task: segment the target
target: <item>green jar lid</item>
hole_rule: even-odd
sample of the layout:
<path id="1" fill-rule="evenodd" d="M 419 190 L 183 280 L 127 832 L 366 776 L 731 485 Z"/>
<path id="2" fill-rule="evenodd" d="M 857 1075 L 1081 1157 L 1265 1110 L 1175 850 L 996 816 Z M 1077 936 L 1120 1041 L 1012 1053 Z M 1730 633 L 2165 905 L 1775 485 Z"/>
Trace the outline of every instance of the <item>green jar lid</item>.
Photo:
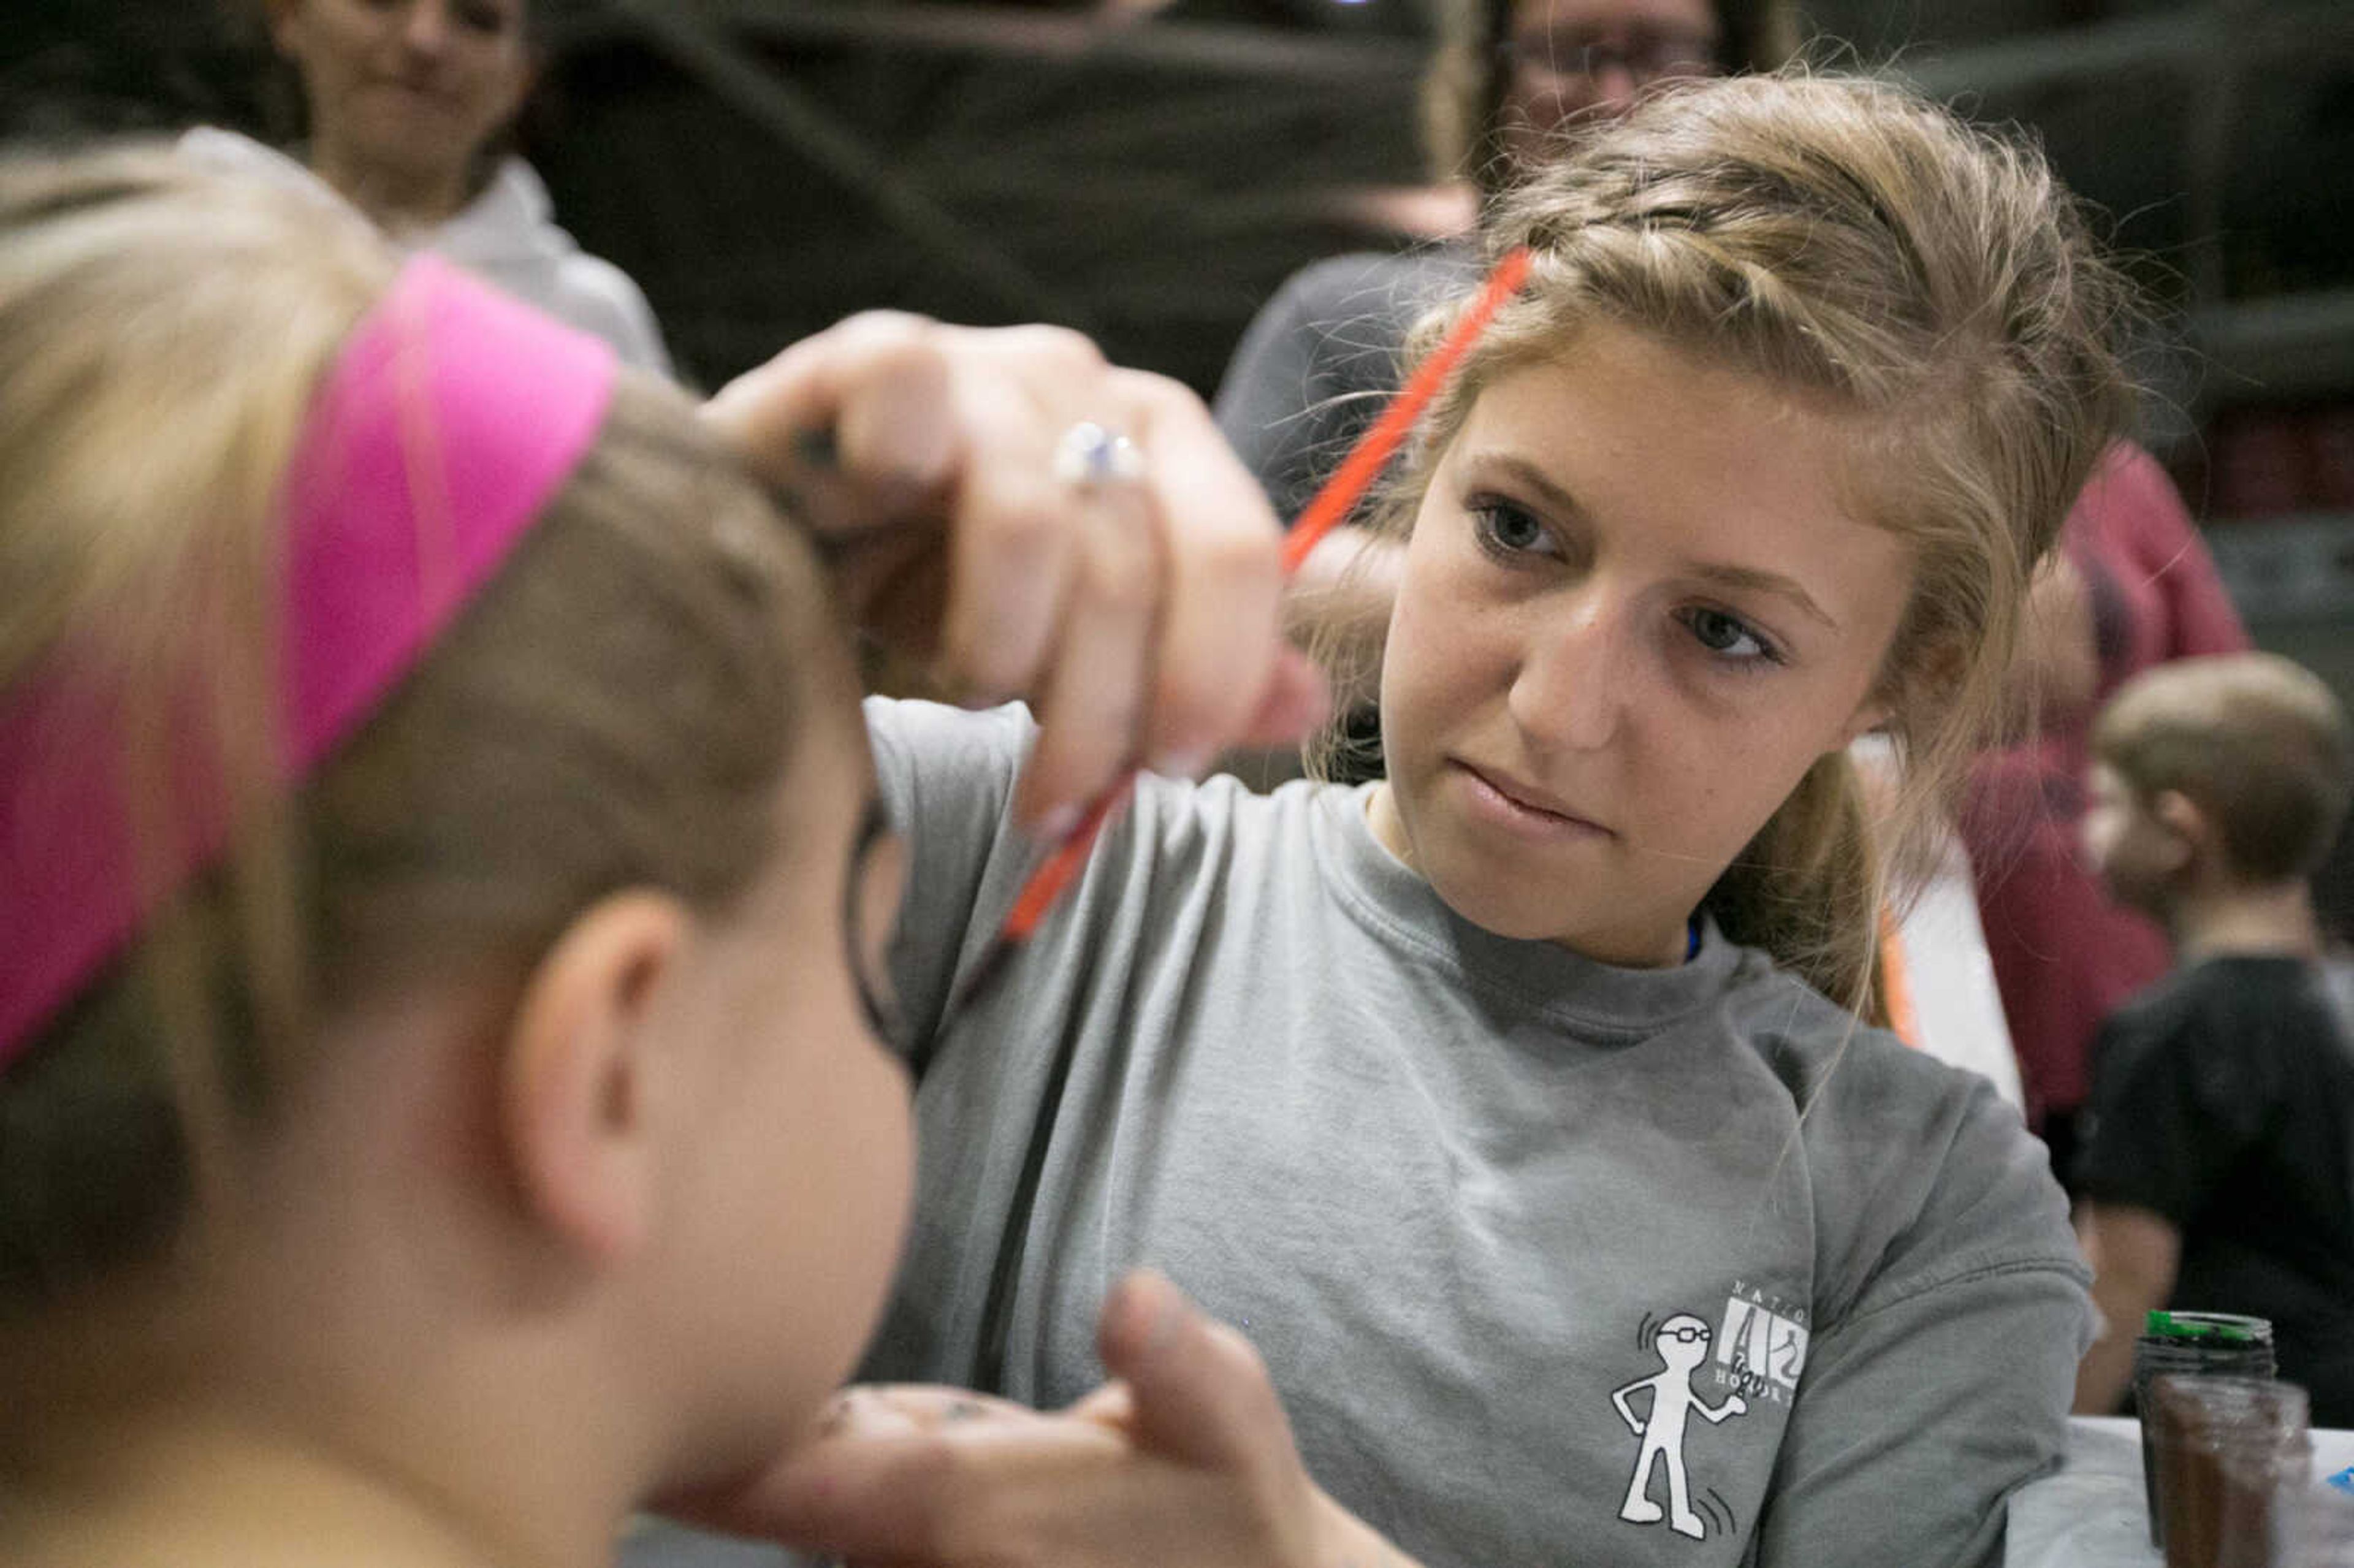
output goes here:
<path id="1" fill-rule="evenodd" d="M 2266 1319 L 2214 1313 L 2177 1312 L 2156 1308 L 2147 1313 L 2143 1332 L 2153 1337 L 2189 1340 L 2209 1340 L 2230 1344 L 2258 1345 L 2271 1342 L 2273 1327 Z"/>

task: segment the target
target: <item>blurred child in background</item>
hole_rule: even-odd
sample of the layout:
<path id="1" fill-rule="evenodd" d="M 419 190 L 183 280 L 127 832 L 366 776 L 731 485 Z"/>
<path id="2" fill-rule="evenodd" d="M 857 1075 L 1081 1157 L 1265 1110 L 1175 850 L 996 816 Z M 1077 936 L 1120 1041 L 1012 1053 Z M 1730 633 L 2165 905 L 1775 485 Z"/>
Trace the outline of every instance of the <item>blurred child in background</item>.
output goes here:
<path id="1" fill-rule="evenodd" d="M 2320 940 L 2306 881 L 2333 842 L 2349 800 L 2349 740 L 2344 713 L 2318 677 L 2274 655 L 2243 654 L 2179 661 L 2136 677 L 2104 710 L 2094 729 L 2084 853 L 2115 896 L 2164 924 L 2173 942 L 2176 970 L 2111 1015 L 2101 1027 L 2089 1120 L 2076 1171 L 2104 1332 L 2079 1371 L 2077 1410 L 2098 1414 L 2115 1409 L 2130 1377 L 2133 1340 L 2147 1310 L 2168 1307 L 2258 1315 L 2273 1321 L 2280 1375 L 2308 1386 L 2317 1425 L 2354 1425 L 2354 1057 L 2317 970 Z"/>
<path id="2" fill-rule="evenodd" d="M 2167 971 L 2166 937 L 2146 915 L 2106 894 L 2080 853 L 2091 726 L 2102 703 L 2135 674 L 2173 659 L 2244 652 L 2250 641 L 2185 503 L 2154 456 L 2131 442 L 2118 442 L 2105 458 L 2072 509 L 2054 570 L 2046 575 L 2020 674 L 2033 729 L 1986 752 L 1974 763 L 1956 821 L 1976 877 L 1980 921 L 2018 1061 L 2031 1124 L 2046 1141 L 2063 1182 L 2072 1179 L 2078 1115 L 2090 1091 L 2094 1034 L 2106 1013 Z"/>

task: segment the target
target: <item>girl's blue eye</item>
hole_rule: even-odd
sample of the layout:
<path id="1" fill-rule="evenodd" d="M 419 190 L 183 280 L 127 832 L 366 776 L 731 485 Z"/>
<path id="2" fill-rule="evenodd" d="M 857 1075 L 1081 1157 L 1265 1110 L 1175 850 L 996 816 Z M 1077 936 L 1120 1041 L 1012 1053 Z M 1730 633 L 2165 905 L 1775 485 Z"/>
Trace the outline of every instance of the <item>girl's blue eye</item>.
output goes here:
<path id="1" fill-rule="evenodd" d="M 1523 508 L 1508 502 L 1487 499 L 1470 507 L 1477 542 L 1492 556 L 1515 556 L 1543 551 L 1552 539 L 1543 524 Z"/>
<path id="2" fill-rule="evenodd" d="M 1683 618 L 1694 639 L 1711 653 L 1730 662 L 1782 662 L 1779 652 L 1739 618 L 1719 609 L 1702 607 L 1686 611 Z"/>

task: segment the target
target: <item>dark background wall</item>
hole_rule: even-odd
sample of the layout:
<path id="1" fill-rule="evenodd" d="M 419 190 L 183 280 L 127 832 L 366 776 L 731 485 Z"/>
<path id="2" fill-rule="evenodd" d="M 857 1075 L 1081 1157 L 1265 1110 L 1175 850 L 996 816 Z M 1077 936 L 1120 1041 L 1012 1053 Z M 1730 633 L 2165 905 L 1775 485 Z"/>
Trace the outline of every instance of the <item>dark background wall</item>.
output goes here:
<path id="1" fill-rule="evenodd" d="M 640 278 L 689 371 L 711 383 L 849 310 L 883 304 L 981 321 L 1047 316 L 1089 328 L 1115 352 L 1209 387 L 1249 312 L 1295 264 L 1343 245 L 1393 242 L 1351 215 L 1352 195 L 1421 178 L 1415 93 L 1424 48 L 1422 0 L 1186 0 L 1125 25 L 1075 7 L 831 0 L 537 0 L 548 60 L 528 140 L 568 228 Z M 2354 384 L 2354 330 L 2316 349 L 2306 330 L 2290 366 L 2264 363 L 2253 318 L 2194 314 L 2249 302 L 2327 303 L 2354 274 L 2354 4 L 2345 0 L 1805 0 L 1819 49 L 1901 66 L 1978 114 L 2036 126 L 2073 185 L 2101 206 L 2186 334 L 2223 355 L 2223 385 L 2175 374 L 2164 394 L 2192 405 L 2162 441 L 2253 389 L 2335 392 Z M 0 115 L 15 132 L 213 121 L 281 132 L 259 31 L 231 0 L 12 0 L 0 40 Z"/>
<path id="2" fill-rule="evenodd" d="M 853 310 L 885 305 L 975 322 L 1056 319 L 1095 333 L 1112 355 L 1212 388 L 1248 315 L 1295 266 L 1337 249 L 1402 242 L 1368 215 L 1368 195 L 1423 179 L 1416 101 L 1432 0 L 1113 0 L 1100 6 L 875 0 L 534 0 L 546 36 L 545 83 L 524 134 L 567 228 L 640 280 L 687 375 L 707 387 Z M 2354 692 L 2354 0 L 1800 0 L 1820 58 L 1896 66 L 1969 114 L 2031 127 L 2073 185 L 2098 206 L 2162 311 L 2148 344 L 2144 436 L 2174 468 L 2258 637 Z M 211 122 L 291 138 L 292 98 L 261 39 L 258 0 L 0 0 L 0 134 L 40 139 Z"/>

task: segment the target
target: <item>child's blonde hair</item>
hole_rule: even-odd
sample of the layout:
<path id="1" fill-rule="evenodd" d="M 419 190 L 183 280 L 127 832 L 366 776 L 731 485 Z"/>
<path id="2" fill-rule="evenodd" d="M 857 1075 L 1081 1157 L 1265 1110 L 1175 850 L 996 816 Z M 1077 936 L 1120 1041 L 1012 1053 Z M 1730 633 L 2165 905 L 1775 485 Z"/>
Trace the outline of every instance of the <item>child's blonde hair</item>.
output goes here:
<path id="1" fill-rule="evenodd" d="M 1500 208 L 1488 236 L 1495 252 L 1526 244 L 1536 257 L 1531 284 L 1499 317 L 1427 417 L 1374 528 L 1404 536 L 1434 470 L 1486 386 L 1532 363 L 1574 363 L 1579 329 L 1596 322 L 1636 330 L 1671 349 L 1864 416 L 1873 432 L 1845 477 L 1857 515 L 1903 537 L 1915 559 L 1913 596 L 1882 671 L 1879 693 L 1905 766 L 1893 827 L 1881 831 L 1906 867 L 1926 863 L 1925 843 L 1969 756 L 1993 734 L 2030 575 L 2130 407 L 2115 344 L 2127 295 L 2120 276 L 2099 259 L 2075 206 L 2034 149 L 1985 132 L 1893 85 L 1795 73 L 1683 85 L 1584 135 Z M 1862 1011 L 1870 1002 L 1883 885 L 1853 768 L 1842 754 L 1819 760 L 1703 902 L 1733 938 L 1763 947 L 1832 998 Z M 1452 318 L 1443 311 L 1418 329 L 1411 356 L 1426 352 Z"/>
<path id="2" fill-rule="evenodd" d="M 703 438 L 685 397 L 649 378 L 620 383 L 596 442 L 507 564 L 351 741 L 291 800 L 270 785 L 282 486 L 317 384 L 396 268 L 371 233 L 299 197 L 207 175 L 158 152 L 134 150 L 0 167 L 0 705 L 33 668 L 62 655 L 133 694 L 125 791 L 143 838 L 170 826 L 152 758 L 169 745 L 205 747 L 240 810 L 231 853 L 147 927 L 138 945 L 51 1022 L 0 1079 L 0 1319 L 53 1304 L 169 1252 L 204 1206 L 225 1134 L 259 1124 L 304 1064 L 321 1021 L 396 988 L 451 980 L 515 985 L 564 926 L 600 895 L 633 885 L 669 888 L 705 910 L 725 906 L 771 857 L 807 656 L 836 630 L 808 550 L 757 488 Z"/>
<path id="3" fill-rule="evenodd" d="M 2251 883 L 2282 883 L 2310 875 L 2325 859 L 2346 816 L 2353 786 L 2346 714 L 2322 679 L 2285 658 L 2253 652 L 2181 660 L 2147 670 L 2123 685 L 2097 718 L 2091 741 L 2092 757 L 2113 769 L 2145 804 L 2168 790 L 2182 794 L 2214 823 L 2232 872 Z"/>

